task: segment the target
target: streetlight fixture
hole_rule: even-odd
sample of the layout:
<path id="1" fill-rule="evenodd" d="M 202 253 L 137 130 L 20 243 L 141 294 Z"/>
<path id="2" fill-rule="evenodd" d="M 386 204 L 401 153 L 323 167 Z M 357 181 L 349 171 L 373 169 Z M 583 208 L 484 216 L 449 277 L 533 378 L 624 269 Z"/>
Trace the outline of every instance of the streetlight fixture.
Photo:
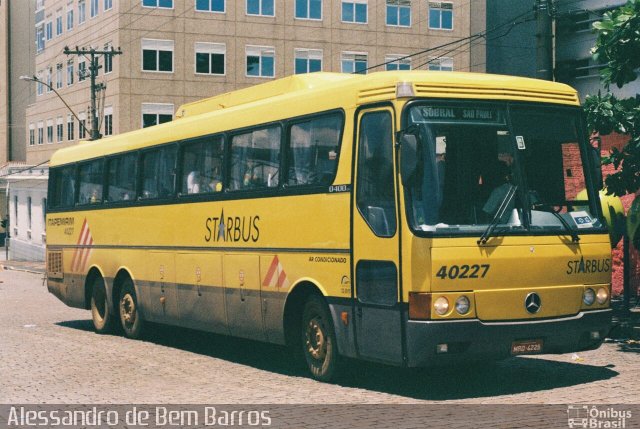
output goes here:
<path id="1" fill-rule="evenodd" d="M 23 75 L 18 78 L 21 80 L 34 82 L 39 83 L 45 86 L 56 94 L 64 104 L 78 122 L 80 127 L 82 127 L 89 136 L 94 136 L 86 127 L 77 115 L 64 99 L 53 86 L 41 80 L 36 76 Z"/>

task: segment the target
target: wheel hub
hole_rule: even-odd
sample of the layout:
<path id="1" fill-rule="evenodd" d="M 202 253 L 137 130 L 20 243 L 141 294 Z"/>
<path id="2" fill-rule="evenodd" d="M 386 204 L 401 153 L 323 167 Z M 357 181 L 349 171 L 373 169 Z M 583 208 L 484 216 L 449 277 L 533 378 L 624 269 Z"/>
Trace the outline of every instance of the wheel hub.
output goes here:
<path id="1" fill-rule="evenodd" d="M 306 330 L 306 344 L 308 353 L 316 360 L 321 360 L 325 358 L 327 350 L 326 349 L 326 337 L 322 327 L 316 317 L 315 319 L 310 320 Z"/>
<path id="2" fill-rule="evenodd" d="M 135 321 L 136 313 L 135 303 L 131 295 L 128 294 L 122 297 L 121 304 L 121 312 L 123 319 L 126 323 L 131 324 Z"/>

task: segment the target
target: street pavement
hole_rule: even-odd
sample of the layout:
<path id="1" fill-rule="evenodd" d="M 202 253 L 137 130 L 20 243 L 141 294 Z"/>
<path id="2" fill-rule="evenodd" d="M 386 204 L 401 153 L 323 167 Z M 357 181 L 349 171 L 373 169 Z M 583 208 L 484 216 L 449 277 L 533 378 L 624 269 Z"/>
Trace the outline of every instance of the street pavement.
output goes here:
<path id="1" fill-rule="evenodd" d="M 610 340 L 598 350 L 575 354 L 520 357 L 493 364 L 451 368 L 410 370 L 354 361 L 350 361 L 345 375 L 335 383 L 320 383 L 309 378 L 303 368 L 291 360 L 287 348 L 183 329 L 154 325 L 145 340 L 135 341 L 116 335 L 98 335 L 93 332 L 89 311 L 69 308 L 47 291 L 42 273 L 3 269 L 0 273 L 0 404 L 329 404 L 541 404 L 638 404 L 640 395 L 640 342 Z M 504 424 L 498 427 L 517 427 L 521 424 Z"/>

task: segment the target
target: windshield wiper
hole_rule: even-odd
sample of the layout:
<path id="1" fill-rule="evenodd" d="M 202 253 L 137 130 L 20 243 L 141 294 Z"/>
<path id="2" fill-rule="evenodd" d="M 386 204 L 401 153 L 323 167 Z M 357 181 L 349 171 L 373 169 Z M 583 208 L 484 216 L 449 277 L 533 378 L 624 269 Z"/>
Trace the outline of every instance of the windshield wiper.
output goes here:
<path id="1" fill-rule="evenodd" d="M 494 217 L 489 225 L 477 242 L 478 245 L 483 245 L 487 243 L 488 239 L 491 235 L 498 224 L 502 218 L 511 201 L 514 197 L 518 186 L 516 185 L 511 185 L 507 193 L 503 199 Z"/>
<path id="2" fill-rule="evenodd" d="M 550 213 L 556 217 L 560 222 L 563 226 L 567 233 L 568 232 L 572 239 L 572 242 L 577 243 L 581 240 L 578 234 L 560 214 L 555 211 L 552 207 L 547 204 L 543 203 L 538 203 L 531 206 L 535 209 L 541 209 L 546 212 Z"/>

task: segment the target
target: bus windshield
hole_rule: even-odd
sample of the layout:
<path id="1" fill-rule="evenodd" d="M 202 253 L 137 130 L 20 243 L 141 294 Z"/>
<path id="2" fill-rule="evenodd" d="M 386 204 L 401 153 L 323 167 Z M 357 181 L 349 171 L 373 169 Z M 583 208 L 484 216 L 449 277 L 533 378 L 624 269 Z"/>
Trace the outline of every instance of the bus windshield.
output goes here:
<path id="1" fill-rule="evenodd" d="M 588 196 L 585 163 L 588 153 L 582 141 L 584 133 L 580 129 L 580 110 L 525 104 L 508 106 L 503 103 L 414 103 L 408 109 L 408 129 L 415 129 L 421 142 L 417 175 L 406 187 L 409 220 L 414 231 L 447 234 L 481 234 L 491 222 L 497 226 L 495 231 L 501 234 L 512 232 L 569 233 L 574 237 L 577 233 L 603 228 L 594 203 Z"/>

